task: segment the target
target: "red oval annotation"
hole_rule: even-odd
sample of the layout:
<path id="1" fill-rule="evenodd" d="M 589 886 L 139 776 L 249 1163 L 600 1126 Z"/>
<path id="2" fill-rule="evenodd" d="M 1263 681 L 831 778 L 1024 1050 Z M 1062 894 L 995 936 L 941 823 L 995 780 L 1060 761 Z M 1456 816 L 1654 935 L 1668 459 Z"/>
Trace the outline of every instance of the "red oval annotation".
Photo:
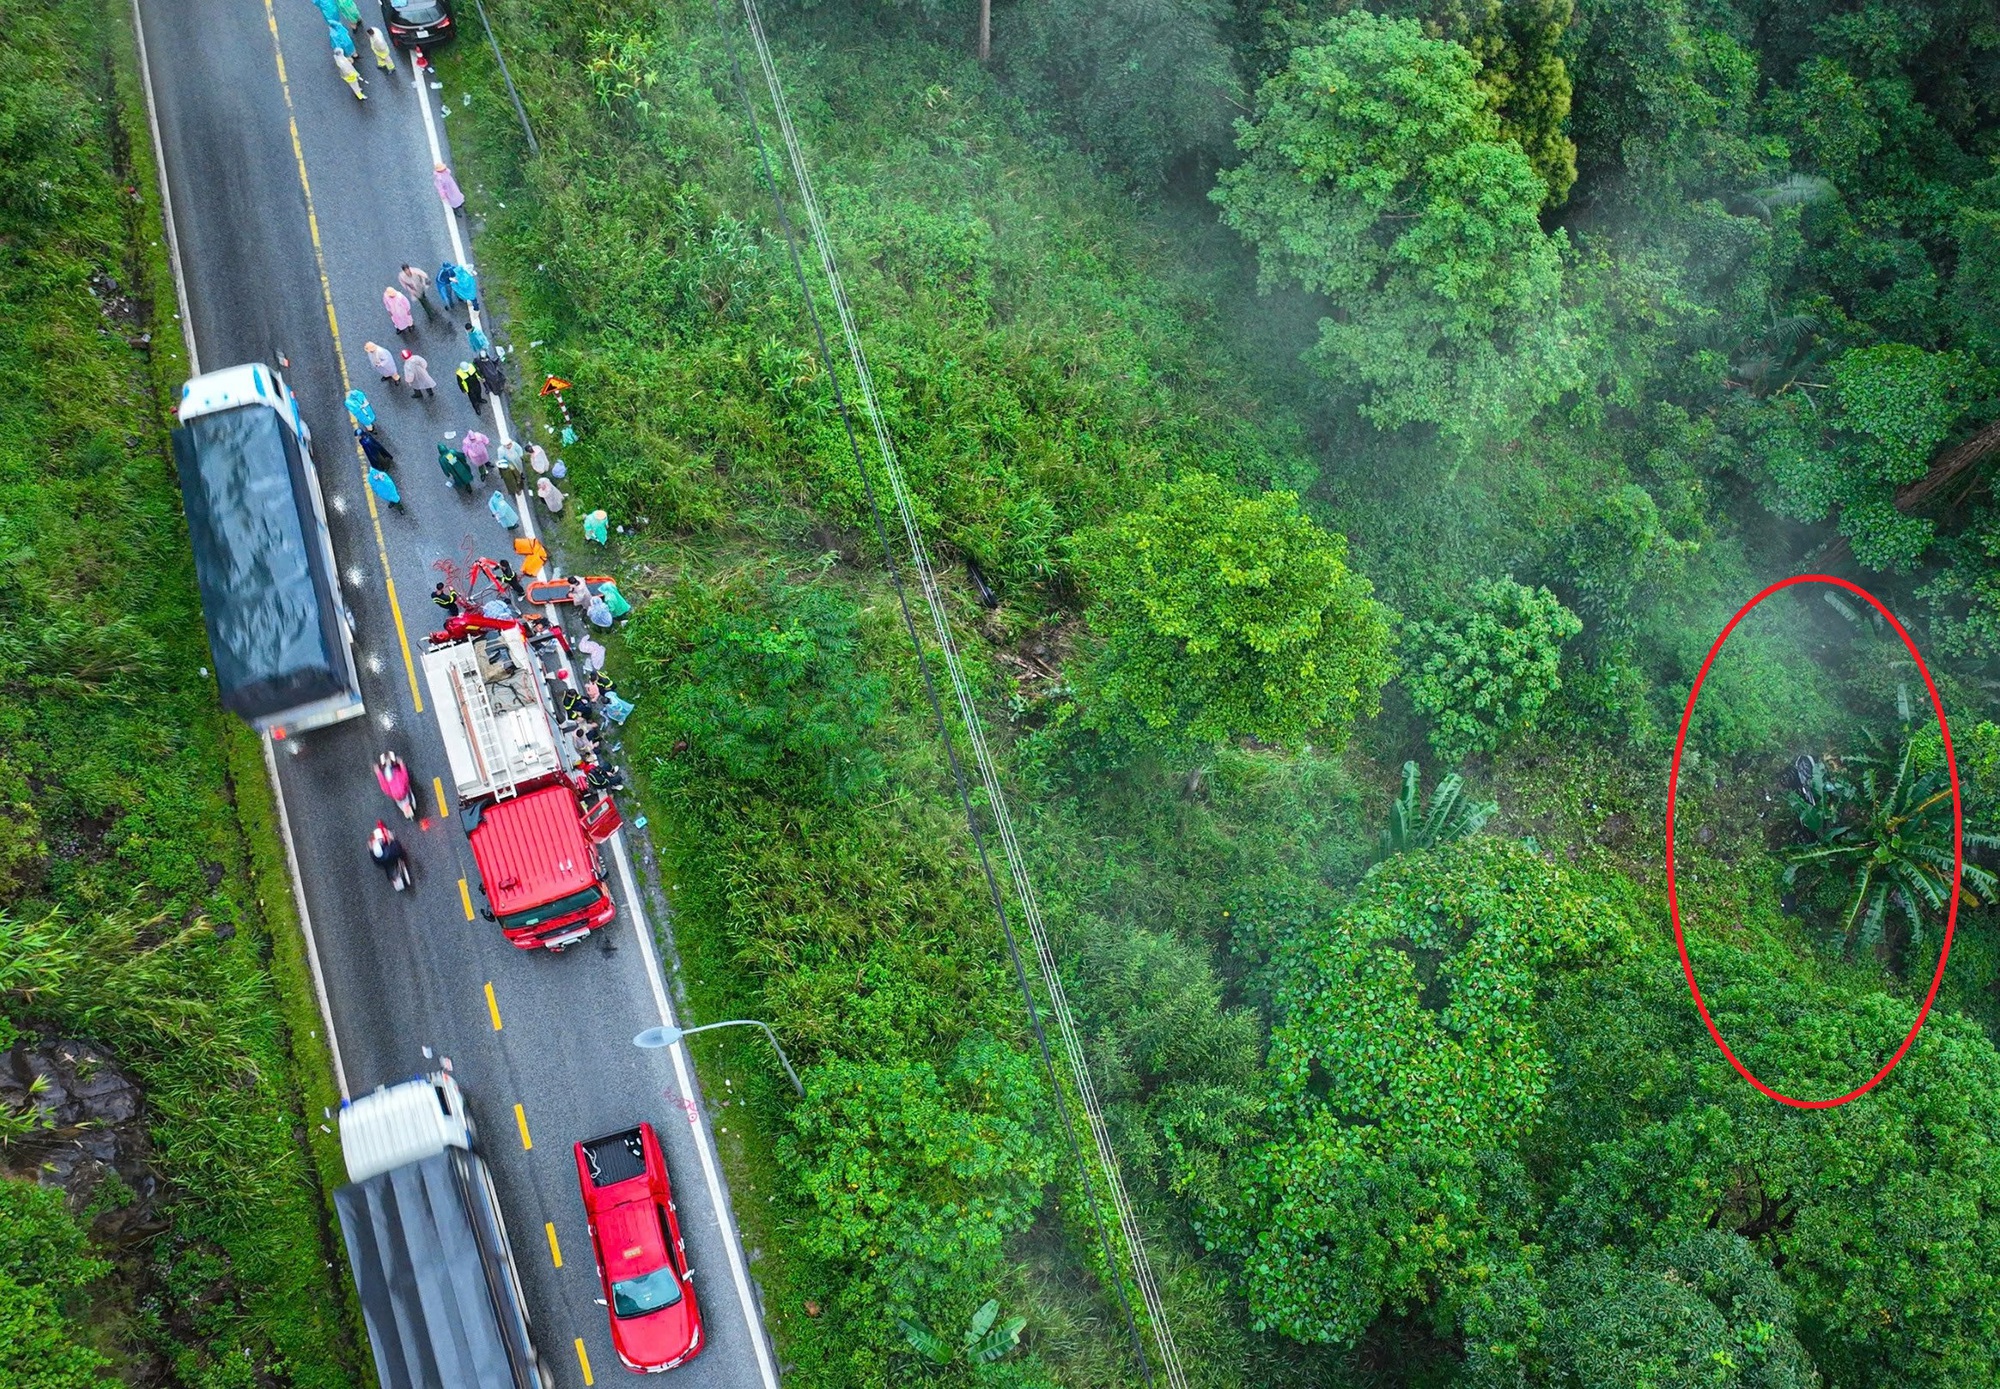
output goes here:
<path id="1" fill-rule="evenodd" d="M 1820 574 L 1802 574 L 1770 584 L 1744 604 L 1732 617 L 1712 644 L 1693 684 L 1681 719 L 1671 765 L 1665 829 L 1667 892 L 1673 931 L 1685 977 L 1696 1007 L 1712 1039 L 1735 1070 L 1756 1090 L 1775 1101 L 1800 1109 L 1832 1109 L 1861 1097 L 1879 1085 L 1904 1058 L 1923 1026 L 1938 994 L 1949 957 L 1960 902 L 1963 861 L 1963 822 L 1959 775 L 1948 724 L 1936 685 L 1912 638 L 1890 610 L 1863 588 L 1843 578 Z M 1880 614 L 1901 639 L 1920 672 L 1940 728 L 1952 793 L 1954 854 L 1952 886 L 1942 942 L 1934 974 L 1920 1010 L 1897 1050 L 1871 1078 L 1845 1094 L 1827 1099 L 1801 1099 L 1783 1093 L 1764 1083 L 1732 1052 L 1709 1013 L 1697 982 L 1683 931 L 1675 871 L 1675 835 L 1678 783 L 1689 727 L 1703 685 L 1726 640 L 1750 612 L 1772 595 L 1798 584 L 1826 584 L 1861 598 Z"/>

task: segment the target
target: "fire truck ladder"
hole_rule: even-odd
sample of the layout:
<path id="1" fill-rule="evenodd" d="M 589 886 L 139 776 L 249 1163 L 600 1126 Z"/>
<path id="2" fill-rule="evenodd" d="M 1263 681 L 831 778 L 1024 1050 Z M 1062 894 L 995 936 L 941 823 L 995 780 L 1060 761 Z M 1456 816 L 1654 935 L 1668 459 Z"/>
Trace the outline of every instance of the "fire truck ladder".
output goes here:
<path id="1" fill-rule="evenodd" d="M 472 732 L 473 750 L 485 779 L 492 787 L 495 800 L 511 798 L 517 793 L 517 785 L 511 770 L 511 761 L 503 749 L 484 681 L 474 672 L 474 678 L 468 681 L 463 667 L 453 667 L 453 684 L 458 694 L 463 723 Z"/>

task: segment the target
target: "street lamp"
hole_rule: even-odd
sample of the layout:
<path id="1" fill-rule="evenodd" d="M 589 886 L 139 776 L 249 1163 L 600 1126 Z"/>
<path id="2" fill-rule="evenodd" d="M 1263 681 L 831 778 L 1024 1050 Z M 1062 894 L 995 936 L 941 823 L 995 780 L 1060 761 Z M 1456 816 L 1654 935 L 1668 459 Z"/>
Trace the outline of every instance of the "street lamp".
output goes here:
<path id="1" fill-rule="evenodd" d="M 687 1036 L 712 1029 L 733 1026 L 751 1026 L 761 1029 L 769 1040 L 799 1098 L 803 1100 L 807 1097 L 803 1086 L 769 1026 L 761 1021 L 738 1019 L 717 1022 L 688 1028 L 669 1026 L 657 1026 L 646 1029 L 633 1037 L 633 1044 L 641 1048 L 652 1049 L 671 1047 Z"/>

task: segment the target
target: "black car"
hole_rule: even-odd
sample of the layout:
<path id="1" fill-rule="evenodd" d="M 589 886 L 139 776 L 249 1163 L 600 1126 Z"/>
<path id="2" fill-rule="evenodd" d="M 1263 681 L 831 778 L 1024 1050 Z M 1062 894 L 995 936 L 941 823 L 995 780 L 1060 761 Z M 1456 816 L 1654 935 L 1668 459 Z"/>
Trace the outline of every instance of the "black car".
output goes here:
<path id="1" fill-rule="evenodd" d="M 392 43 L 404 49 L 424 48 L 448 41 L 455 34 L 456 26 L 450 0 L 381 0 L 386 32 Z"/>

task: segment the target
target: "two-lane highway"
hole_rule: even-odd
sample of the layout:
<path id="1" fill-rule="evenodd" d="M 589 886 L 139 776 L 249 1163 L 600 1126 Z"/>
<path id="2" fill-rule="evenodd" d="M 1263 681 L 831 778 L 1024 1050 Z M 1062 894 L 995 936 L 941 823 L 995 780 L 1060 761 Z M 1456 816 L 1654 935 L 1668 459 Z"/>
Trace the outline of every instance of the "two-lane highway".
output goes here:
<path id="1" fill-rule="evenodd" d="M 447 94 L 402 57 L 393 78 L 362 57 L 369 100 L 357 103 L 333 69 L 324 22 L 310 0 L 136 0 L 191 340 L 201 371 L 288 354 L 290 381 L 308 421 L 357 634 L 370 716 L 279 745 L 278 779 L 347 1093 L 358 1094 L 448 1062 L 467 1093 L 498 1185 L 545 1363 L 563 1387 L 625 1376 L 611 1348 L 569 1152 L 572 1141 L 651 1119 L 665 1142 L 709 1344 L 671 1380 L 690 1389 L 775 1389 L 777 1373 L 691 1067 L 683 1048 L 641 1052 L 630 1038 L 671 1017 L 670 996 L 622 842 L 613 843 L 619 918 L 605 933 L 558 956 L 518 951 L 474 911 L 477 880 L 463 833 L 436 779 L 448 769 L 411 656 L 439 617 L 427 597 L 439 577 L 461 586 L 472 559 L 509 553 L 512 536 L 488 515 L 485 491 L 466 496 L 447 487 L 434 461 L 437 442 L 478 427 L 497 439 L 511 422 L 489 407 L 482 421 L 451 382 L 452 369 L 469 357 L 465 312 L 424 319 L 408 344 L 393 333 L 380 300 L 400 266 L 471 260 L 467 223 L 445 211 L 431 183 L 434 159 L 448 156 Z M 425 827 L 407 827 L 416 886 L 397 895 L 367 861 L 366 835 L 377 817 L 406 828 L 374 783 L 372 761 L 383 747 L 397 748 L 414 770 Z M 367 391 L 396 457 L 403 510 L 378 507 L 365 485 L 341 402 L 350 386 Z M 433 401 L 379 381 L 362 352 L 366 340 L 421 352 L 441 385 Z"/>

